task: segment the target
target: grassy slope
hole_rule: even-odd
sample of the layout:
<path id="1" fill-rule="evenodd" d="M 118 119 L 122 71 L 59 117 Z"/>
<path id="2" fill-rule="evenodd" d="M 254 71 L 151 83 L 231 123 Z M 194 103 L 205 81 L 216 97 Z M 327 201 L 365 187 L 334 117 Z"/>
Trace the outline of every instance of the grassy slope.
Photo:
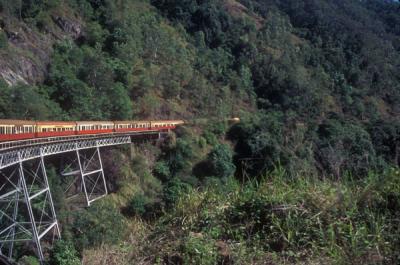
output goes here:
<path id="1" fill-rule="evenodd" d="M 399 254 L 396 245 L 399 241 L 398 211 L 400 195 L 399 171 L 393 170 L 382 175 L 371 175 L 363 181 L 343 180 L 337 183 L 325 180 L 313 180 L 303 177 L 291 180 L 287 179 L 283 170 L 278 169 L 266 176 L 264 180 L 241 185 L 232 179 L 223 187 L 211 185 L 202 190 L 194 189 L 182 195 L 173 208 L 155 223 L 147 223 L 135 218 L 127 221 L 129 232 L 123 243 L 117 246 L 103 246 L 99 248 L 84 251 L 84 264 L 102 264 L 106 259 L 111 264 L 264 264 L 394 264 Z"/>

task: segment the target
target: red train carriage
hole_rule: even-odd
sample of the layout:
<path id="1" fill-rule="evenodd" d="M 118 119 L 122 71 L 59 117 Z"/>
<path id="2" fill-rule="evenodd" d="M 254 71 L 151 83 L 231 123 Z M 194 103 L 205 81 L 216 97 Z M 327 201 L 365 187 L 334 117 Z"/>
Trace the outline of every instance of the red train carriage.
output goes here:
<path id="1" fill-rule="evenodd" d="M 176 128 L 176 126 L 180 125 L 184 123 L 182 120 L 167 120 L 163 121 L 151 121 L 151 129 L 153 130 L 166 131 Z"/>
<path id="2" fill-rule="evenodd" d="M 150 129 L 151 125 L 149 121 L 116 121 L 114 122 L 115 126 L 115 132 L 120 132 L 139 131 L 146 131 Z"/>
<path id="3" fill-rule="evenodd" d="M 76 121 L 77 129 L 77 133 L 78 135 L 91 134 L 112 133 L 114 130 L 114 123 L 111 121 L 78 121 L 77 123 Z"/>
<path id="4" fill-rule="evenodd" d="M 4 141 L 21 140 L 26 139 L 35 138 L 36 124 L 36 123 L 32 121 L 18 120 L 0 120 L 0 141 Z"/>
<path id="5" fill-rule="evenodd" d="M 38 121 L 40 122 L 36 122 L 36 137 L 47 137 L 64 136 L 75 135 L 76 133 L 76 122 L 53 121 Z"/>

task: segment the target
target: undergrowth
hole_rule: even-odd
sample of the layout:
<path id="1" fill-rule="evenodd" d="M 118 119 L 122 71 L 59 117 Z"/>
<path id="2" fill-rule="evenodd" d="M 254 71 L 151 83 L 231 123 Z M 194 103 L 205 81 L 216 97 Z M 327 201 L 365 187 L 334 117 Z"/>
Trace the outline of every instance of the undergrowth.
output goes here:
<path id="1" fill-rule="evenodd" d="M 144 224 L 139 218 L 128 221 L 135 227 L 137 223 L 141 229 L 134 229 L 127 241 L 129 262 L 136 264 L 306 264 L 397 264 L 400 260 L 399 246 L 400 238 L 399 218 L 400 186 L 400 172 L 394 169 L 381 174 L 370 174 L 362 180 L 344 177 L 339 181 L 302 177 L 288 178 L 284 170 L 278 168 L 258 181 L 252 181 L 242 184 L 233 179 L 229 179 L 222 185 L 212 181 L 206 188 L 200 189 L 186 187 L 172 207 L 168 208 L 165 214 L 155 222 Z"/>
<path id="2" fill-rule="evenodd" d="M 391 170 L 381 174 L 370 173 L 364 180 L 355 180 L 348 176 L 337 182 L 300 177 L 289 179 L 284 171 L 278 168 L 259 181 L 254 181 L 241 185 L 235 180 L 230 179 L 226 185 L 212 185 L 203 190 L 192 189 L 177 201 L 174 208 L 157 223 L 153 237 L 160 238 L 168 234 L 170 239 L 159 245 L 152 252 L 164 258 L 178 255 L 183 264 L 242 264 L 263 263 L 266 259 L 280 263 L 289 262 L 311 262 L 323 258 L 331 264 L 395 264 L 399 262 L 400 254 L 397 247 L 400 239 L 399 222 L 400 180 L 398 171 Z"/>

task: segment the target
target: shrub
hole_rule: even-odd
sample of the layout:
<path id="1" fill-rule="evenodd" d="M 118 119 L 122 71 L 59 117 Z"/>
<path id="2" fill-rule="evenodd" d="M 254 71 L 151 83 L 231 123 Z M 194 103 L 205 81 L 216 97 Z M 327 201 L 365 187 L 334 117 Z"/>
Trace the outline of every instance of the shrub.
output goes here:
<path id="1" fill-rule="evenodd" d="M 214 240 L 207 239 L 200 237 L 189 236 L 183 247 L 183 258 L 184 264 L 203 265 L 212 265 L 217 264 L 218 255 Z"/>
<path id="2" fill-rule="evenodd" d="M 8 40 L 6 35 L 4 31 L 0 29 L 0 49 L 4 49 L 7 48 L 8 44 Z"/>
<path id="3" fill-rule="evenodd" d="M 149 199 L 144 195 L 140 194 L 136 194 L 129 202 L 128 207 L 128 213 L 133 216 L 142 216 L 145 214 L 146 210 L 146 206 L 149 202 Z"/>
<path id="4" fill-rule="evenodd" d="M 209 131 L 205 131 L 203 134 L 203 136 L 207 143 L 214 146 L 214 145 L 218 144 L 218 140 L 216 136 L 213 132 Z"/>
<path id="5" fill-rule="evenodd" d="M 31 256 L 25 256 L 21 258 L 18 262 L 18 264 L 23 265 L 40 265 L 40 264 L 39 260 L 35 257 Z"/>
<path id="6" fill-rule="evenodd" d="M 117 243 L 122 237 L 125 231 L 124 218 L 117 208 L 110 202 L 106 200 L 102 200 L 93 204 L 92 206 L 85 210 L 76 214 L 76 218 L 73 225 L 73 230 L 75 237 L 75 245 L 81 250 L 90 247 L 97 246 L 103 243 L 111 243 L 109 244 Z"/>
<path id="7" fill-rule="evenodd" d="M 187 193 L 190 189 L 190 185 L 181 181 L 181 180 L 177 178 L 174 178 L 165 186 L 164 191 L 164 201 L 165 201 L 167 205 L 173 205 L 180 197 L 183 194 Z"/>
<path id="8" fill-rule="evenodd" d="M 212 171 L 211 175 L 222 178 L 226 178 L 234 174 L 236 168 L 232 161 L 232 157 L 233 155 L 231 150 L 229 146 L 224 144 L 220 144 L 215 147 L 209 154 L 208 159 L 212 166 Z"/>
<path id="9" fill-rule="evenodd" d="M 155 164 L 153 172 L 154 172 L 154 175 L 163 181 L 166 181 L 170 179 L 171 173 L 169 168 L 166 162 L 162 161 L 160 161 Z"/>
<path id="10" fill-rule="evenodd" d="M 81 263 L 76 250 L 71 242 L 67 241 L 59 240 L 55 245 L 51 254 L 51 258 L 50 260 L 52 265 L 80 265 Z"/>

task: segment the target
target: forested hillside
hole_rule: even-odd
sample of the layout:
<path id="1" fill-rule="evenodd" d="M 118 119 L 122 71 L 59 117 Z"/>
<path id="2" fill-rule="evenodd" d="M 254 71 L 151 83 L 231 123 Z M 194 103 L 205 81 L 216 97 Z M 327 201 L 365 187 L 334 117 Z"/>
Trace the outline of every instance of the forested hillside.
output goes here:
<path id="1" fill-rule="evenodd" d="M 395 264 L 400 261 L 399 242 L 400 177 L 397 168 L 400 162 L 400 3 L 387 0 L 95 0 L 26 0 L 20 1 L 0 0 L 0 118 L 80 120 L 185 119 L 189 123 L 156 147 L 150 145 L 131 159 L 126 149 L 110 150 L 105 163 L 110 169 L 110 189 L 115 193 L 104 201 L 75 217 L 62 198 L 58 198 L 66 241 L 60 244 L 52 256 L 53 264 L 77 264 L 80 257 L 88 264 L 103 264 L 97 259 L 109 260 L 108 264 L 315 264 Z M 115 230 L 108 233 L 103 224 L 116 219 L 122 223 L 112 223 Z M 224 120 L 240 116 L 241 123 L 230 125 Z M 50 175 L 54 185 L 62 186 L 54 172 Z M 81 234 L 85 227 L 98 227 L 90 233 Z"/>

